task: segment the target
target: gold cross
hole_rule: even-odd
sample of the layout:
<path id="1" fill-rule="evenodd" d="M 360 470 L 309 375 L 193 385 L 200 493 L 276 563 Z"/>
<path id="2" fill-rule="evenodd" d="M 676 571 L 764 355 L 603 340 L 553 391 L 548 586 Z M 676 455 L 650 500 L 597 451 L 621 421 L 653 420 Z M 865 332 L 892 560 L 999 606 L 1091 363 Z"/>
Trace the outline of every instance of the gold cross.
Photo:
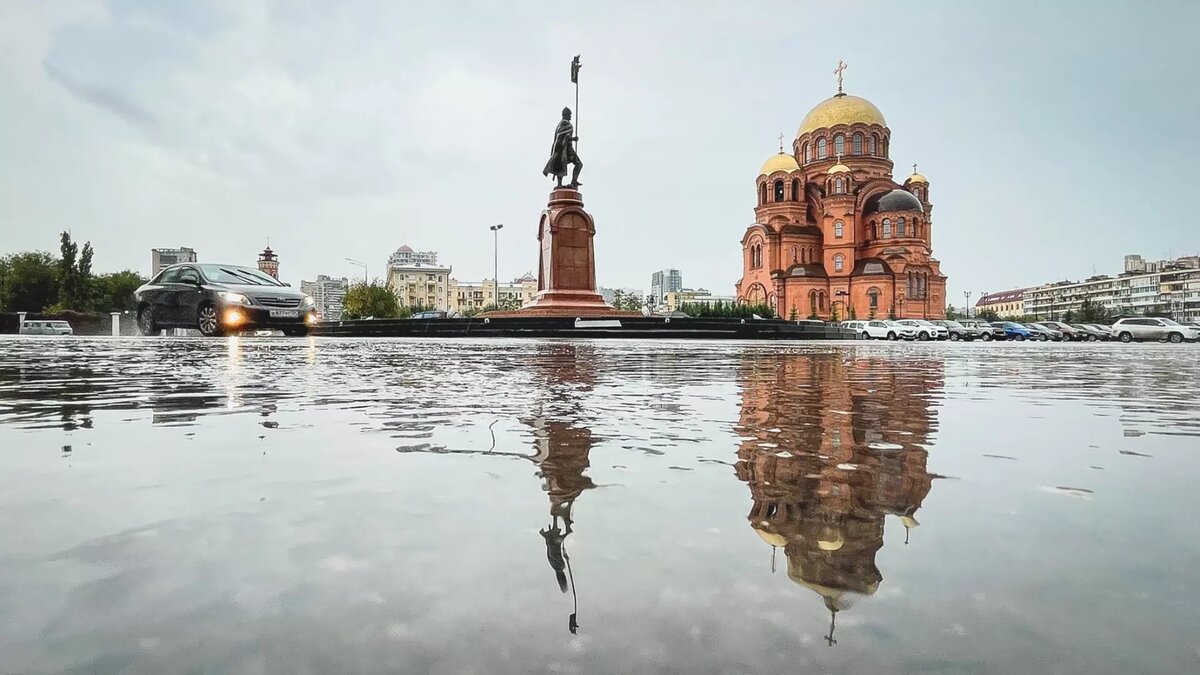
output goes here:
<path id="1" fill-rule="evenodd" d="M 837 77 L 838 91 L 839 94 L 843 93 L 843 72 L 847 69 L 847 65 L 843 61 L 839 59 L 837 67 L 833 71 Z"/>
<path id="2" fill-rule="evenodd" d="M 917 165 L 915 162 L 913 165 L 913 173 L 916 174 L 917 174 Z"/>
<path id="3" fill-rule="evenodd" d="M 780 153 L 783 153 L 784 151 L 783 145 L 784 135 L 783 133 L 780 133 L 778 137 L 779 141 L 779 149 Z"/>

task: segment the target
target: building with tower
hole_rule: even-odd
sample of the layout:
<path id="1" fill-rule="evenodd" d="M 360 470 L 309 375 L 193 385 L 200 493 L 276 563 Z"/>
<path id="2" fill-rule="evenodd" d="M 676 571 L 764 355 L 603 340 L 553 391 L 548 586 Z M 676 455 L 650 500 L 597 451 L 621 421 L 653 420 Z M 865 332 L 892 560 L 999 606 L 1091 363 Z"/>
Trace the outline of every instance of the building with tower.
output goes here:
<path id="1" fill-rule="evenodd" d="M 739 303 L 772 305 L 783 318 L 814 317 L 833 321 L 853 317 L 944 318 L 946 279 L 932 253 L 932 212 L 928 179 L 915 171 L 901 182 L 894 179 L 890 145 L 891 132 L 880 110 L 868 100 L 842 91 L 843 64 L 838 63 L 838 93 L 815 106 L 802 120 L 789 154 L 780 138 L 780 152 L 764 162 L 756 181 L 755 221 L 742 236 L 744 274 L 735 286 Z"/>
<path id="2" fill-rule="evenodd" d="M 260 254 L 257 261 L 257 266 L 259 270 L 277 279 L 279 278 L 279 260 L 277 256 L 268 245 Z"/>

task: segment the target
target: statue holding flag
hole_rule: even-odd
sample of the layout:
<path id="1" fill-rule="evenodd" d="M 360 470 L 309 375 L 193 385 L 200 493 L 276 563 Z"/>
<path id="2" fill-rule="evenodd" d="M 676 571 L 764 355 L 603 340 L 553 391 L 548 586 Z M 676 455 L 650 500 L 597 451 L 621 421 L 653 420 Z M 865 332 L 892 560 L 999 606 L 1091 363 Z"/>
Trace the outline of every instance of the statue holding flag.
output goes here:
<path id="1" fill-rule="evenodd" d="M 554 175 L 557 180 L 557 187 L 562 188 L 568 165 L 573 165 L 572 179 L 569 187 L 576 188 L 580 185 L 579 176 L 583 164 L 578 155 L 575 144 L 579 139 L 571 122 L 572 112 L 569 107 L 565 107 L 562 112 L 562 118 L 556 129 L 551 152 L 551 156 L 544 168 L 543 175 Z M 571 80 L 576 86 L 576 110 L 578 110 L 578 76 L 581 65 L 578 54 L 571 63 Z"/>

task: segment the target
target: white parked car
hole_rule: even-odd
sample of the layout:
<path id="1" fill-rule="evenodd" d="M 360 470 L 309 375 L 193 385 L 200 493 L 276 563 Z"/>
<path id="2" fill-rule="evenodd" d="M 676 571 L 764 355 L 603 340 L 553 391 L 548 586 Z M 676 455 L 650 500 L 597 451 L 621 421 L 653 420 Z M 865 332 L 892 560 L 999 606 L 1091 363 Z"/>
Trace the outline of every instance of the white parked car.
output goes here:
<path id="1" fill-rule="evenodd" d="M 67 321 L 59 320 L 31 320 L 21 323 L 19 330 L 19 334 L 26 335 L 73 335 L 73 329 Z"/>
<path id="2" fill-rule="evenodd" d="M 911 333 L 905 327 L 889 326 L 889 322 L 882 320 L 859 320 L 843 322 L 843 326 L 855 331 L 863 339 L 893 340 L 902 338 L 912 339 L 906 336 Z"/>
<path id="3" fill-rule="evenodd" d="M 907 340 L 916 340 L 918 337 L 918 332 L 916 328 L 912 326 L 898 321 L 890 320 L 884 320 L 880 322 L 883 323 L 888 327 L 888 335 L 887 339 L 892 340 L 902 339 Z"/>
<path id="4" fill-rule="evenodd" d="M 1186 341 L 1194 341 L 1200 339 L 1200 329 L 1180 324 L 1168 318 L 1140 317 L 1138 318 L 1123 318 L 1118 320 L 1112 325 L 1111 329 L 1116 338 L 1125 343 L 1146 340 L 1166 340 L 1173 343 L 1180 343 Z"/>
<path id="5" fill-rule="evenodd" d="M 923 319 L 906 319 L 898 321 L 899 323 L 913 327 L 916 332 L 917 340 L 943 340 L 949 338 L 949 332 L 948 328 L 933 323 Z"/>

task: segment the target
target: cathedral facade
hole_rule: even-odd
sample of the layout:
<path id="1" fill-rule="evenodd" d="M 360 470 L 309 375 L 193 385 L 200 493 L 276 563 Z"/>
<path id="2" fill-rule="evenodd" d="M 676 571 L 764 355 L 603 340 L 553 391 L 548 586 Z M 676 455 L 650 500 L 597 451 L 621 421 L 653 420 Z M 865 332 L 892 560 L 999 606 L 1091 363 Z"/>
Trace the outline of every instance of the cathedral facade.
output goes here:
<path id="1" fill-rule="evenodd" d="M 889 128 L 880 110 L 868 100 L 841 92 L 840 71 L 838 93 L 814 107 L 803 119 L 789 154 L 782 149 L 763 164 L 756 181 L 755 221 L 743 236 L 743 274 L 735 287 L 739 303 L 771 305 L 781 318 L 792 319 L 944 318 L 946 279 L 932 253 L 933 224 L 928 179 L 915 171 L 900 183 L 893 178 Z"/>

